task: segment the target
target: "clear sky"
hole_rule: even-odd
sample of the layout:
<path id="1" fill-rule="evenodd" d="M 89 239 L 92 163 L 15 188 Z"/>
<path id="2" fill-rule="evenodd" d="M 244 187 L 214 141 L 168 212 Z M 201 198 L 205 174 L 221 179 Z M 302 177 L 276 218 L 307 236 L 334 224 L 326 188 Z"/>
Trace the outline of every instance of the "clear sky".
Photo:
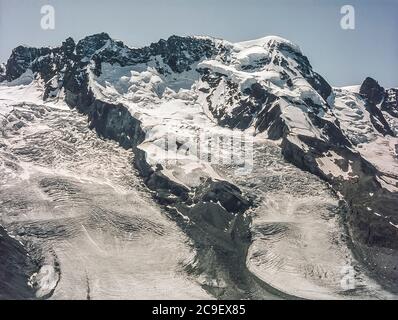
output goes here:
<path id="1" fill-rule="evenodd" d="M 398 86 L 398 0 L 240 0 L 114 0 L 0 0 L 0 61 L 5 62 L 13 48 L 21 44 L 33 46 L 58 45 L 67 37 L 71 36 L 76 40 L 90 34 L 104 31 L 132 46 L 144 46 L 173 34 L 182 35 L 208 35 L 226 39 L 233 42 L 253 39 L 269 35 L 278 35 L 297 43 L 309 58 L 315 70 L 325 77 L 332 85 L 341 86 L 361 83 L 366 76 L 373 76 L 385 87 Z M 340 26 L 341 13 L 340 8 L 347 3 L 355 7 L 356 26 L 355 30 L 343 30 Z M 43 30 L 40 26 L 41 15 L 40 9 L 45 3 L 55 7 L 55 30 Z"/>

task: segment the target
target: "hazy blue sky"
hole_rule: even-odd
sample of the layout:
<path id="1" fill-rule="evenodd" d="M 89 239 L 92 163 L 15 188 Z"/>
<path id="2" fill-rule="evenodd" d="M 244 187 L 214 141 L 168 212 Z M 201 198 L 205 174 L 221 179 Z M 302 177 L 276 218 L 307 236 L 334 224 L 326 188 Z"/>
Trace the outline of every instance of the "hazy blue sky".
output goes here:
<path id="1" fill-rule="evenodd" d="M 142 46 L 174 34 L 183 35 L 208 35 L 222 38 L 232 41 L 242 41 L 270 35 L 278 35 L 297 43 L 309 58 L 315 70 L 321 74 L 333 85 L 359 84 L 367 75 L 378 79 L 383 86 L 398 86 L 398 0 L 241 0 L 115 0 L 0 0 L 0 61 L 5 62 L 15 46 L 22 44 L 34 46 L 57 45 L 68 36 L 78 39 L 90 34 L 104 31 L 132 46 Z M 346 4 L 352 4 L 356 11 L 356 30 L 343 30 L 340 26 L 340 7 Z M 40 7 L 46 3 L 55 6 L 55 30 L 42 30 L 40 26 Z"/>

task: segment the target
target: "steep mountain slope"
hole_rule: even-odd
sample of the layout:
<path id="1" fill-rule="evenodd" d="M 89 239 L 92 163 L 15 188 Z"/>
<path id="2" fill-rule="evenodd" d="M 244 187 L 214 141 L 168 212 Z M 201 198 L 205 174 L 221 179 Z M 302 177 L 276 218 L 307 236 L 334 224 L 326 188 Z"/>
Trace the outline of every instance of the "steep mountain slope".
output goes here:
<path id="1" fill-rule="evenodd" d="M 87 37 L 76 44 L 70 37 L 57 48 L 15 48 L 0 77 L 3 81 L 2 99 L 14 100 L 12 88 L 22 85 L 43 87 L 42 99 L 49 102 L 60 100 L 88 116 L 89 124 L 100 136 L 114 140 L 135 152 L 134 161 L 147 186 L 155 192 L 156 199 L 172 212 L 198 249 L 198 261 L 191 272 L 206 275 L 218 281 L 206 285 L 207 290 L 217 297 L 243 297 L 253 287 L 251 298 L 261 297 L 264 289 L 273 291 L 246 269 L 246 255 L 252 241 L 250 208 L 256 207 L 254 191 L 246 188 L 244 194 L 232 181 L 239 185 L 239 176 L 244 177 L 259 169 L 253 158 L 263 138 L 276 141 L 284 158 L 299 168 L 316 175 L 331 185 L 333 189 L 348 205 L 347 219 L 356 252 L 391 290 L 397 290 L 398 234 L 397 134 L 398 126 L 397 89 L 382 89 L 374 79 L 365 79 L 358 94 L 346 89 L 332 88 L 320 75 L 313 71 L 309 61 L 297 46 L 284 39 L 272 36 L 252 41 L 235 43 L 204 37 L 171 37 L 143 48 L 133 49 L 103 33 Z M 225 173 L 225 165 L 233 163 L 233 176 Z M 208 264 L 210 255 L 214 265 Z"/>

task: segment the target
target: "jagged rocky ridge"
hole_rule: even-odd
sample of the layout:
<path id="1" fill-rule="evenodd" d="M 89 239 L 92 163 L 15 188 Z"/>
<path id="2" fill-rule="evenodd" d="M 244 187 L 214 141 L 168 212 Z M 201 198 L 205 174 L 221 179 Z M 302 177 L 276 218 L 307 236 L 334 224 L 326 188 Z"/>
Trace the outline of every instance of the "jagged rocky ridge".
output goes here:
<path id="1" fill-rule="evenodd" d="M 88 37 L 76 43 L 70 37 L 57 48 L 37 48 L 18 47 L 14 50 L 4 69 L 0 68 L 0 79 L 11 82 L 30 73 L 45 86 L 44 99 L 63 98 L 72 107 L 88 115 L 90 125 L 102 136 L 118 141 L 124 148 L 132 148 L 136 154 L 136 165 L 149 188 L 155 191 L 158 200 L 186 218 L 208 225 L 207 234 L 193 237 L 199 241 L 201 236 L 211 237 L 215 247 L 213 253 L 223 265 L 234 263 L 243 267 L 241 253 L 245 251 L 250 240 L 247 226 L 251 220 L 243 214 L 252 203 L 236 187 L 225 181 L 216 178 L 205 169 L 198 170 L 199 180 L 194 177 L 191 184 L 170 177 L 164 164 L 149 156 L 151 149 L 140 147 L 145 142 L 148 129 L 147 117 L 135 115 L 141 106 L 160 105 L 163 100 L 181 99 L 188 92 L 200 103 L 207 116 L 220 126 L 253 132 L 273 140 L 280 140 L 281 151 L 286 159 L 302 169 L 315 174 L 328 182 L 347 201 L 351 210 L 348 219 L 354 243 L 369 265 L 393 283 L 397 278 L 398 203 L 396 165 L 396 135 L 398 131 L 397 89 L 383 89 L 374 79 L 366 78 L 358 93 L 345 89 L 333 88 L 318 74 L 314 72 L 308 60 L 297 46 L 281 38 L 271 37 L 236 44 L 204 37 L 172 37 L 146 47 L 137 49 L 130 48 L 103 33 Z M 369 155 L 376 144 L 387 148 L 379 150 L 381 162 Z M 226 245 L 219 245 L 219 230 L 230 229 L 227 234 Z M 233 275 L 224 275 L 224 281 L 228 282 Z M 200 264 L 198 268 L 211 268 Z M 391 164 L 386 169 L 383 162 Z"/>

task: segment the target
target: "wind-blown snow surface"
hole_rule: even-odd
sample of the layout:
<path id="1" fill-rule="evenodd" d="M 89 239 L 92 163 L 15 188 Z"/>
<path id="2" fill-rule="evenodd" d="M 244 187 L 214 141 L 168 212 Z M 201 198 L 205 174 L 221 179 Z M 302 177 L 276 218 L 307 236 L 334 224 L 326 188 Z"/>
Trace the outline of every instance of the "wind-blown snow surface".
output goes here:
<path id="1" fill-rule="evenodd" d="M 345 207 L 331 191 L 328 184 L 284 161 L 280 152 L 287 143 L 296 154 L 304 154 L 304 159 L 315 154 L 311 169 L 327 180 L 351 183 L 359 178 L 357 158 L 361 157 L 378 169 L 377 178 L 383 190 L 396 193 L 396 152 L 397 138 L 384 133 L 380 128 L 388 129 L 379 114 L 374 114 L 358 88 L 331 88 L 324 79 L 313 71 L 308 60 L 296 45 L 280 37 L 269 37 L 235 44 L 209 38 L 175 38 L 135 51 L 101 34 L 87 38 L 75 46 L 63 45 L 65 65 L 53 74 L 40 64 L 55 57 L 53 53 L 46 53 L 22 67 L 27 69 L 13 80 L 0 85 L 0 117 L 5 118 L 1 145 L 3 183 L 0 193 L 3 202 L 1 221 L 8 231 L 40 257 L 40 269 L 30 279 L 39 297 L 140 298 L 187 298 L 208 297 L 208 293 L 228 292 L 225 281 L 217 274 L 188 275 L 185 270 L 196 264 L 194 246 L 160 207 L 154 204 L 131 166 L 133 155 L 110 141 L 101 140 L 88 130 L 82 116 L 65 106 L 64 101 L 95 118 L 102 115 L 86 101 L 99 101 L 111 107 L 122 106 L 138 121 L 145 137 L 137 146 L 145 155 L 145 163 L 194 197 L 205 181 L 229 181 L 240 187 L 255 205 L 242 215 L 252 221 L 250 228 L 253 237 L 245 261 L 250 273 L 278 292 L 274 295 L 260 290 L 240 290 L 231 297 L 275 297 L 283 293 L 308 298 L 391 298 L 352 255 L 342 219 Z M 237 217 L 239 209 L 228 213 L 219 201 L 213 204 L 221 212 Z M 381 217 L 389 222 L 387 227 L 396 232 L 394 217 Z M 206 211 L 212 228 L 220 222 Z M 196 224 L 177 209 L 189 226 Z M 164 52 L 173 46 L 175 50 L 167 60 Z M 397 124 L 393 116 L 388 120 L 392 129 Z M 75 54 L 74 60 L 68 61 L 67 56 Z M 125 139 L 133 141 L 135 137 L 128 135 Z M 220 236 L 228 232 L 227 225 Z"/>

